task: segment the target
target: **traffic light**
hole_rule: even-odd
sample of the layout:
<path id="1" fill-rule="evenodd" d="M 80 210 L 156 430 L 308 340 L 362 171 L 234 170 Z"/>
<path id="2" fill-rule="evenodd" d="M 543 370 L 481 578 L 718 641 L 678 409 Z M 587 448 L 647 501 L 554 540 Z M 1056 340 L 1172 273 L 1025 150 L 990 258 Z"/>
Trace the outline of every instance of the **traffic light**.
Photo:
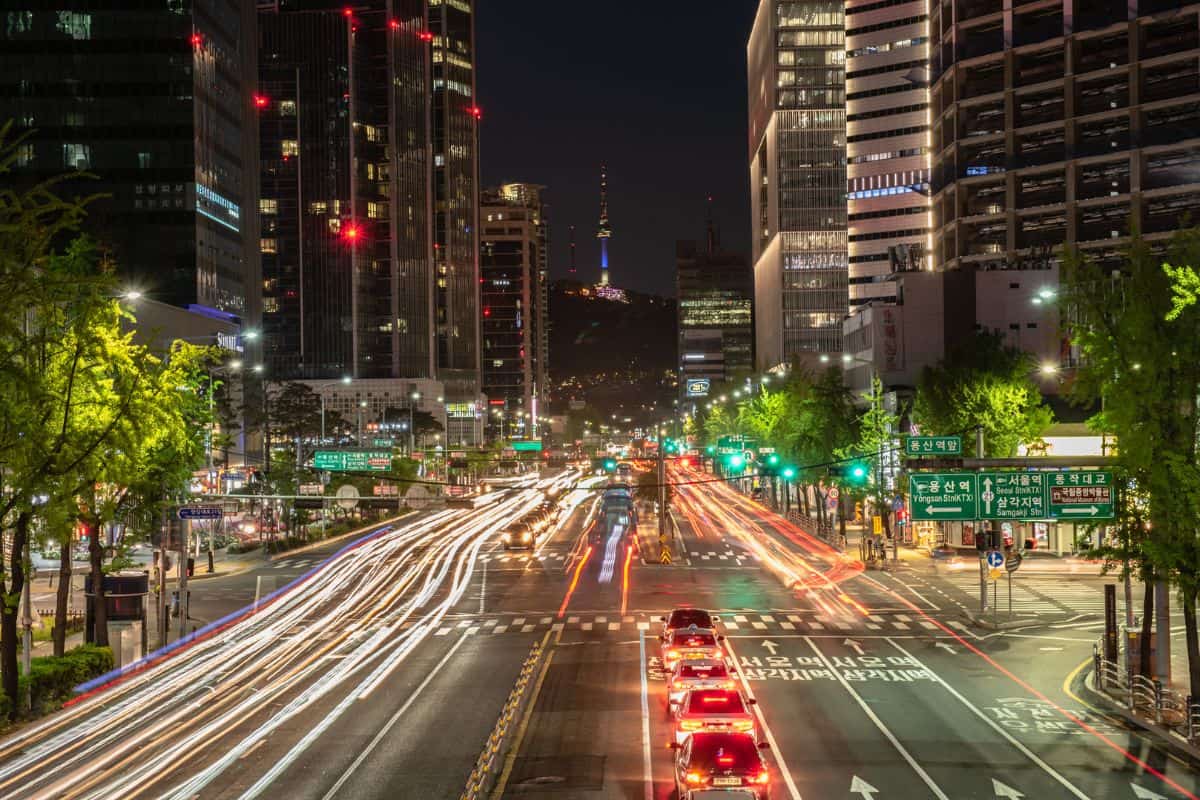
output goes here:
<path id="1" fill-rule="evenodd" d="M 786 480 L 790 480 L 794 478 L 796 474 L 795 470 L 791 467 L 785 467 L 781 473 L 782 477 Z"/>
<path id="2" fill-rule="evenodd" d="M 740 469 L 744 467 L 745 461 L 741 455 L 733 455 L 728 458 L 728 466 L 734 469 Z"/>
<path id="3" fill-rule="evenodd" d="M 768 466 L 774 467 L 779 464 L 780 460 L 777 454 L 772 453 L 768 455 L 766 462 Z"/>
<path id="4" fill-rule="evenodd" d="M 850 484 L 857 485 L 864 485 L 868 479 L 869 473 L 869 469 L 868 464 L 864 461 L 854 461 L 845 463 L 829 466 L 829 476 L 841 479 Z"/>
<path id="5" fill-rule="evenodd" d="M 605 460 L 603 465 L 605 470 L 609 472 L 613 472 L 617 469 L 617 464 L 616 460 L 610 458 Z"/>
<path id="6" fill-rule="evenodd" d="M 716 450 L 716 447 L 711 445 L 706 447 L 706 453 L 711 456 L 711 455 L 715 454 Z"/>

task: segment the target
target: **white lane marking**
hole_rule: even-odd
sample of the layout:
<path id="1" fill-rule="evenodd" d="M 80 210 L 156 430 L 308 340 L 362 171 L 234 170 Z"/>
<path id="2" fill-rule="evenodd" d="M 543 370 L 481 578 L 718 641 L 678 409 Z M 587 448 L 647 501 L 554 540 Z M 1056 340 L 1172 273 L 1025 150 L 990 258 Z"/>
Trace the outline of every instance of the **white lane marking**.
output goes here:
<path id="1" fill-rule="evenodd" d="M 485 600 L 486 592 L 487 572 L 488 566 L 486 562 L 483 562 L 480 590 L 479 613 L 482 615 L 485 611 Z"/>
<path id="2" fill-rule="evenodd" d="M 434 678 L 450 659 L 461 645 L 466 641 L 467 635 L 460 637 L 420 684 L 411 692 L 407 700 L 393 715 L 324 796 L 321 800 L 330 800 L 367 758 L 387 733 L 392 729 L 402 716 L 417 699 L 424 689 Z"/>
<path id="3" fill-rule="evenodd" d="M 761 709 L 761 705 L 756 702 L 751 706 L 757 719 L 759 727 L 767 741 L 785 784 L 793 800 L 803 800 L 792 778 L 790 769 L 783 758 L 782 751 L 779 747 Z M 742 684 L 743 691 L 748 698 L 756 699 L 752 689 L 742 670 L 738 669 L 737 675 Z M 725 645 L 735 665 L 741 662 L 728 639 Z"/>
<path id="4" fill-rule="evenodd" d="M 898 752 L 939 800 L 950 800 L 947 796 L 920 765 L 886 725 L 882 721 L 862 698 L 845 679 L 839 671 L 809 637 L 805 637 L 806 642 L 829 671 L 855 701 L 873 723 L 890 742 Z"/>
<path id="5" fill-rule="evenodd" d="M 650 735 L 650 726 L 648 700 L 648 688 L 645 632 L 639 632 L 639 641 L 640 659 L 639 663 L 641 698 L 643 761 L 644 785 L 644 794 L 645 800 L 654 800 Z"/>
<path id="6" fill-rule="evenodd" d="M 891 638 L 886 640 L 921 668 L 925 670 L 941 685 L 975 715 L 1009 742 L 1017 749 L 1073 795 L 1080 800 L 1089 800 L 1088 796 L 1083 793 L 1002 727 L 975 706 L 927 665 L 922 662 Z"/>

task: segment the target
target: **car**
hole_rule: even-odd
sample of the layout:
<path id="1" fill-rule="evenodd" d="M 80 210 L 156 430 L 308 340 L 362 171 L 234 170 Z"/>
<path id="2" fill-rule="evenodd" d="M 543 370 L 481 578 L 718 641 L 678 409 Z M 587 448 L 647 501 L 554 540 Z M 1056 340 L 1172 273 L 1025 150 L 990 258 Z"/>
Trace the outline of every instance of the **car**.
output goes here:
<path id="1" fill-rule="evenodd" d="M 532 527 L 523 521 L 510 524 L 501 534 L 501 541 L 505 549 L 526 548 L 532 548 L 536 542 L 536 536 Z"/>
<path id="2" fill-rule="evenodd" d="M 694 625 L 661 636 L 662 648 L 662 661 L 664 669 L 669 672 L 673 672 L 677 664 L 682 660 L 724 660 L 725 654 L 720 642 L 724 640 L 711 629 L 702 629 Z"/>
<path id="3" fill-rule="evenodd" d="M 769 800 L 769 786 L 770 774 L 759 751 L 766 748 L 765 743 L 756 743 L 753 737 L 742 734 L 700 732 L 690 736 L 682 743 L 672 742 L 671 746 L 676 752 L 674 778 L 678 795 L 683 798 L 702 790 L 739 789 L 756 800 Z"/>
<path id="4" fill-rule="evenodd" d="M 667 702 L 669 711 L 681 701 L 687 692 L 694 689 L 737 689 L 738 685 L 732 672 L 723 660 L 681 660 L 667 679 Z"/>
<path id="5" fill-rule="evenodd" d="M 737 689 L 695 689 L 687 691 L 676 707 L 674 718 L 675 742 L 682 743 L 690 735 L 700 732 L 718 732 L 744 734 L 753 737 L 756 731 L 755 719 L 750 707 L 755 701 L 744 697 Z"/>
<path id="6" fill-rule="evenodd" d="M 691 791 L 687 791 L 680 795 L 680 800 L 755 800 L 756 795 L 752 789 L 702 789 Z"/>
<path id="7" fill-rule="evenodd" d="M 702 629 L 715 629 L 720 618 L 702 609 L 686 607 L 673 609 L 669 616 L 664 616 L 660 618 L 664 625 L 664 633 L 670 633 L 676 630 L 694 625 Z"/>

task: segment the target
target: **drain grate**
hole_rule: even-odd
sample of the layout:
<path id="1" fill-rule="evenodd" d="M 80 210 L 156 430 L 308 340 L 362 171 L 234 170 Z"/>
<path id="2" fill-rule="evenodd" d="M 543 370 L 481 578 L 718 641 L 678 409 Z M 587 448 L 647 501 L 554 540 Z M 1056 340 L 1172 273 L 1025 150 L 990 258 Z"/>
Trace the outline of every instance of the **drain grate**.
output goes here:
<path id="1" fill-rule="evenodd" d="M 565 789 L 596 790 L 603 788 L 605 756 L 590 754 L 576 754 L 548 757 L 517 757 L 508 784 L 510 792 L 560 791 Z"/>

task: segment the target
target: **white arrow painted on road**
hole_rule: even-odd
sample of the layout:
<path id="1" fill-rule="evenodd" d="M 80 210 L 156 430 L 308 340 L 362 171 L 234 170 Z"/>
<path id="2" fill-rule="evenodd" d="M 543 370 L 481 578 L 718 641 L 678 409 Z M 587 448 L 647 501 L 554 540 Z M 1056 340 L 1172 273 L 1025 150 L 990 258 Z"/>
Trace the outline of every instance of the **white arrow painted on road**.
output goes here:
<path id="1" fill-rule="evenodd" d="M 761 644 L 761 646 L 769 650 L 770 655 L 774 656 L 776 652 L 779 645 L 772 641 L 768 640 L 764 640 Z"/>
<path id="2" fill-rule="evenodd" d="M 962 513 L 962 507 L 934 507 L 931 505 L 926 507 L 926 514 Z"/>
<path id="3" fill-rule="evenodd" d="M 942 642 L 938 642 L 936 646 L 945 650 L 953 656 L 956 652 L 952 646 L 946 643 Z"/>
<path id="4" fill-rule="evenodd" d="M 1088 507 L 1078 507 L 1066 508 L 1062 510 L 1062 513 L 1067 514 L 1080 514 L 1095 515 L 1100 511 L 1095 505 Z"/>
<path id="5" fill-rule="evenodd" d="M 874 796 L 879 790 L 860 778 L 856 775 L 853 775 L 849 791 L 854 794 L 858 794 L 867 800 L 873 800 Z"/>
<path id="6" fill-rule="evenodd" d="M 1166 796 L 1145 788 L 1136 784 L 1131 784 L 1134 795 L 1139 800 L 1167 800 Z"/>
<path id="7" fill-rule="evenodd" d="M 855 640 L 846 638 L 842 645 L 850 647 L 855 650 L 856 654 L 860 656 L 863 655 L 863 650 L 860 643 Z"/>
<path id="8" fill-rule="evenodd" d="M 996 797 L 1008 800 L 1018 800 L 1026 796 L 1016 789 L 1005 784 L 993 778 L 992 780 L 994 793 Z"/>

